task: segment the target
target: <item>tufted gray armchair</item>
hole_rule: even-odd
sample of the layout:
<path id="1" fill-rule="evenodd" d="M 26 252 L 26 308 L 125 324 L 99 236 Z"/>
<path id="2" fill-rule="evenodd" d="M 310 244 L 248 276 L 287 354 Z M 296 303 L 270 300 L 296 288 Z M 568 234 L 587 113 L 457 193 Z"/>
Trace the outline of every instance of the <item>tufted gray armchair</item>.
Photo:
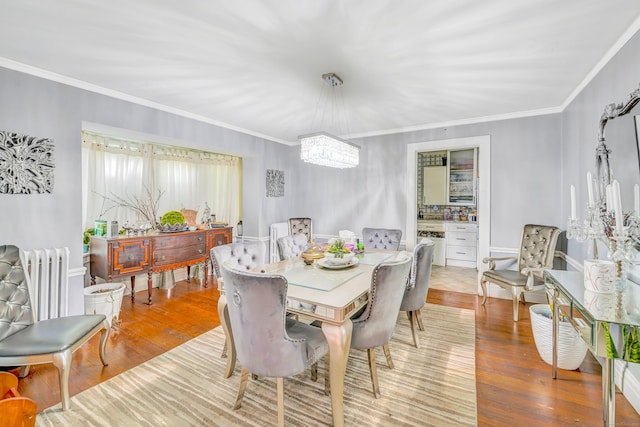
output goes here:
<path id="1" fill-rule="evenodd" d="M 381 249 L 397 251 L 400 245 L 402 235 L 402 231 L 398 229 L 370 228 L 365 227 L 362 231 L 363 241 L 365 249 Z"/>
<path id="2" fill-rule="evenodd" d="M 513 309 L 513 321 L 519 321 L 519 300 L 524 301 L 524 291 L 527 291 L 544 288 L 544 283 L 542 277 L 543 270 L 553 267 L 553 262 L 557 240 L 561 230 L 553 226 L 526 224 L 523 229 L 519 255 L 512 257 L 490 257 L 483 259 L 483 263 L 489 263 L 489 269 L 484 272 L 481 279 L 481 285 L 484 297 L 482 302 L 484 306 L 487 299 L 487 282 L 493 283 L 511 292 Z M 496 269 L 496 261 L 507 261 L 505 260 L 517 261 L 517 270 Z"/>
<path id="3" fill-rule="evenodd" d="M 221 266 L 225 263 L 229 263 L 229 266 L 236 269 L 251 270 L 265 263 L 266 248 L 263 242 L 257 241 L 247 241 L 217 246 L 213 247 L 210 252 L 210 257 L 213 267 L 212 269 L 218 283 L 218 288 L 221 292 L 224 286 L 222 277 Z M 221 357 L 226 357 L 230 343 L 226 339 L 222 352 Z"/>
<path id="4" fill-rule="evenodd" d="M 101 331 L 100 350 L 100 358 L 103 365 L 107 365 L 105 350 L 110 327 L 105 315 L 77 315 L 34 322 L 34 315 L 32 311 L 28 276 L 25 272 L 19 249 L 15 245 L 0 246 L 0 366 L 23 366 L 22 373 L 26 375 L 26 367 L 37 364 L 53 363 L 59 374 L 61 401 L 63 410 L 69 409 L 70 405 L 68 385 L 73 352 L 96 334 Z"/>
<path id="5" fill-rule="evenodd" d="M 284 276 L 259 273 L 246 272 L 228 268 L 228 264 L 223 264 L 222 270 L 227 298 L 230 325 L 233 332 L 238 361 L 242 366 L 240 385 L 234 409 L 240 408 L 246 387 L 249 373 L 263 377 L 277 377 L 278 425 L 284 426 L 284 393 L 283 378 L 293 376 L 303 372 L 328 353 L 328 344 L 321 329 L 295 320 L 286 316 L 286 299 L 288 284 Z"/>
<path id="6" fill-rule="evenodd" d="M 292 235 L 300 234 L 301 233 L 307 235 L 307 241 L 312 242 L 312 222 L 311 218 L 288 218 L 289 230 L 289 234 Z"/>
<path id="7" fill-rule="evenodd" d="M 418 348 L 420 347 L 417 329 L 424 330 L 420 311 L 425 304 L 429 285 L 432 263 L 434 248 L 434 243 L 430 239 L 424 238 L 419 244 L 415 246 L 413 253 L 413 261 L 409 279 L 399 311 L 406 311 L 409 318 L 414 344 Z"/>
<path id="8" fill-rule="evenodd" d="M 388 344 L 394 331 L 407 282 L 409 277 L 412 264 L 412 254 L 403 251 L 393 260 L 384 262 L 376 266 L 373 271 L 367 306 L 360 316 L 352 320 L 353 326 L 351 348 L 367 350 L 373 391 L 376 398 L 380 397 L 375 356 L 375 347 L 383 347 L 389 368 L 394 369 Z"/>
<path id="9" fill-rule="evenodd" d="M 294 258 L 300 256 L 308 247 L 308 243 L 307 238 L 305 234 L 298 234 L 294 235 L 290 235 L 281 237 L 277 239 L 278 248 L 279 252 L 280 260 L 284 260 Z"/>

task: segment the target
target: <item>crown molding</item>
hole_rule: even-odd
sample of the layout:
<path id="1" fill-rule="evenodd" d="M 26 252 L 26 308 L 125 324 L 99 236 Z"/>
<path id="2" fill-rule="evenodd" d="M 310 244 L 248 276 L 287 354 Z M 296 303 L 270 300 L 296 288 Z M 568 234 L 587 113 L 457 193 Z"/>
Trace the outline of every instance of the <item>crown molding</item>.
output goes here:
<path id="1" fill-rule="evenodd" d="M 238 132 L 259 138 L 287 145 L 295 145 L 294 143 L 218 121 L 196 114 L 176 108 L 114 90 L 59 74 L 25 64 L 2 57 L 0 57 L 0 66 L 9 69 L 38 77 L 77 88 L 129 102 L 180 116 Z"/>
<path id="2" fill-rule="evenodd" d="M 560 107 L 563 112 L 569 105 L 585 88 L 595 77 L 623 47 L 640 29 L 640 17 L 638 17 L 606 53 L 585 77 L 582 81 L 567 98 Z"/>
<path id="3" fill-rule="evenodd" d="M 418 131 L 448 127 L 490 122 L 519 118 L 555 114 L 563 112 L 560 106 L 540 109 L 523 111 L 488 116 L 484 116 L 458 120 L 454 120 L 443 122 L 412 126 L 365 133 L 351 134 L 343 137 L 348 139 L 368 137 Z"/>
<path id="4" fill-rule="evenodd" d="M 560 106 L 516 112 L 435 123 L 353 134 L 342 136 L 348 139 L 370 137 L 427 130 L 440 128 L 475 124 L 529 117 L 562 113 L 567 107 L 585 88 L 621 49 L 640 29 L 640 16 L 631 25 L 605 54 L 571 93 Z M 6 68 L 89 91 L 173 114 L 274 142 L 290 146 L 300 145 L 298 141 L 288 141 L 228 124 L 186 111 L 110 89 L 66 76 L 55 73 L 5 58 L 0 56 L 0 67 Z"/>

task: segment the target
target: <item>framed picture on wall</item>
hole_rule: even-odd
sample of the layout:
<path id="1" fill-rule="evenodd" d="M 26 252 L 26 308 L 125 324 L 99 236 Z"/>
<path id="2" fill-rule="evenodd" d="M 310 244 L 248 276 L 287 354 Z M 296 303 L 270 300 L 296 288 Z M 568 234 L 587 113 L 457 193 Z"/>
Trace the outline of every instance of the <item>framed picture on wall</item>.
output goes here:
<path id="1" fill-rule="evenodd" d="M 284 197 L 284 171 L 268 169 L 266 173 L 266 197 Z"/>
<path id="2" fill-rule="evenodd" d="M 0 194 L 18 194 L 51 193 L 53 189 L 54 175 L 53 140 L 46 138 L 41 138 L 12 132 L 0 131 Z"/>

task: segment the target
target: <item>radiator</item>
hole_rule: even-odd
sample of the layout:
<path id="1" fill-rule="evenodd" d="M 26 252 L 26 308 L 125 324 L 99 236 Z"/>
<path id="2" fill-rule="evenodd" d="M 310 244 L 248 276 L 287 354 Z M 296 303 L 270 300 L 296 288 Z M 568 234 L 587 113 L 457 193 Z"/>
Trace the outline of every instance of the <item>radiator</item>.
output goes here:
<path id="1" fill-rule="evenodd" d="M 280 261 L 279 256 L 277 241 L 278 238 L 285 236 L 289 234 L 289 229 L 288 222 L 272 223 L 270 229 L 270 238 L 269 257 L 270 263 L 276 262 Z"/>
<path id="2" fill-rule="evenodd" d="M 29 289 L 32 308 L 36 321 L 68 316 L 69 274 L 69 248 L 65 248 L 37 249 L 21 251 L 25 264 L 25 270 L 29 278 Z"/>

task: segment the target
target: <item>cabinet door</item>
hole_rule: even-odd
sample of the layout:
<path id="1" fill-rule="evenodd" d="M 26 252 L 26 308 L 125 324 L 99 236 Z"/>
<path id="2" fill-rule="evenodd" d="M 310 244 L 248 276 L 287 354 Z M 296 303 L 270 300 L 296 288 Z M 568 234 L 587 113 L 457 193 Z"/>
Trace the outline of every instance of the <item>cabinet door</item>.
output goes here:
<path id="1" fill-rule="evenodd" d="M 149 238 L 141 238 L 136 240 L 120 242 L 116 241 L 110 244 L 111 251 L 112 269 L 109 273 L 110 276 L 129 275 L 134 275 L 148 270 L 150 263 L 151 247 Z"/>
<path id="2" fill-rule="evenodd" d="M 475 198 L 476 186 L 476 148 L 469 149 L 450 151 L 448 165 L 449 171 L 448 176 L 449 180 L 448 187 L 448 204 L 453 205 L 462 205 L 471 206 L 476 204 Z"/>
<path id="3" fill-rule="evenodd" d="M 425 167 L 423 173 L 423 203 L 426 205 L 445 205 L 447 198 L 446 194 L 447 188 L 447 177 L 446 166 L 431 166 L 429 167 Z"/>
<path id="4" fill-rule="evenodd" d="M 227 244 L 232 243 L 232 227 L 226 227 L 228 228 L 212 229 L 208 230 L 207 235 L 207 250 L 209 250 L 213 247 Z"/>

